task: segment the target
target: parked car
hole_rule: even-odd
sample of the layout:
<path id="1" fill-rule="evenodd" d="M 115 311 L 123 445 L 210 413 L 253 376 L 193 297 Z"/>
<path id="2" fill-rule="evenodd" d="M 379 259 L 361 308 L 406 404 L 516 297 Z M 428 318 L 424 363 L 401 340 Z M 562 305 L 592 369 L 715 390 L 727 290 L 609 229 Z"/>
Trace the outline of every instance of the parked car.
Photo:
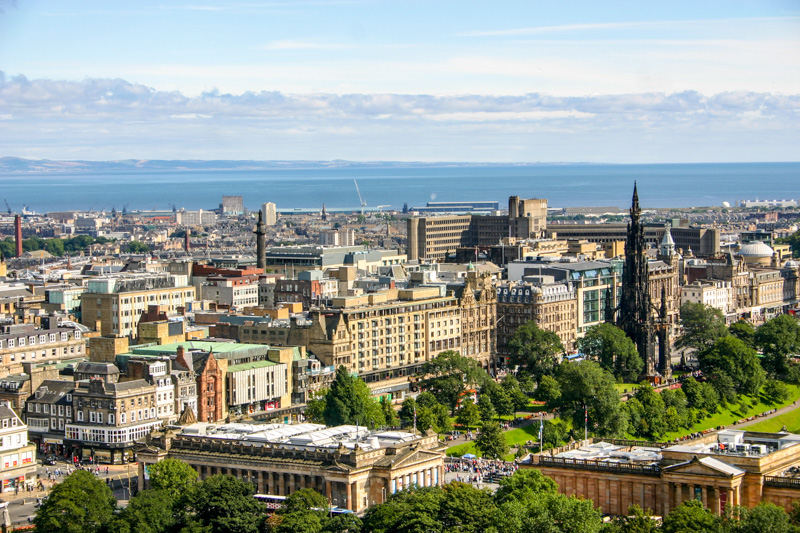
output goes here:
<path id="1" fill-rule="evenodd" d="M 56 463 L 56 457 L 53 455 L 49 455 L 44 458 L 43 463 L 47 465 L 55 465 Z"/>

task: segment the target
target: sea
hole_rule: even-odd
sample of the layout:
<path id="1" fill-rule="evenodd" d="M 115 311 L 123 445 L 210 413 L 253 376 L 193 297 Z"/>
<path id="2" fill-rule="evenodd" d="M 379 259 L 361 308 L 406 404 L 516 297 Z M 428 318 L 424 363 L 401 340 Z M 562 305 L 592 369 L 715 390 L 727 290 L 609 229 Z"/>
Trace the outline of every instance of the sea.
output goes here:
<path id="1" fill-rule="evenodd" d="M 431 201 L 498 201 L 502 210 L 511 194 L 526 198 L 547 198 L 550 207 L 604 206 L 625 208 L 629 207 L 633 184 L 637 182 L 642 208 L 722 206 L 725 201 L 732 206 L 742 199 L 800 199 L 800 162 L 785 163 L 733 163 L 633 165 L 593 164 L 484 165 L 333 168 L 299 168 L 259 170 L 206 170 L 169 171 L 157 170 L 0 173 L 0 194 L 17 213 L 25 206 L 32 212 L 75 210 L 93 211 L 128 210 L 214 209 L 218 207 L 224 195 L 242 195 L 247 209 L 256 210 L 263 202 L 274 202 L 281 212 L 319 210 L 324 203 L 328 211 L 359 210 L 361 205 L 356 186 L 368 210 L 400 210 L 405 206 L 424 206 Z"/>

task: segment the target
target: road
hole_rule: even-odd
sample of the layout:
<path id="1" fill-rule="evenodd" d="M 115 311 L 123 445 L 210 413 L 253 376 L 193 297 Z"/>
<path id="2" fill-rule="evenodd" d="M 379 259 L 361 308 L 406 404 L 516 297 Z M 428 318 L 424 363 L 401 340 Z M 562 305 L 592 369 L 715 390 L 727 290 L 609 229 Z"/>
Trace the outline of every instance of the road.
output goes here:
<path id="1" fill-rule="evenodd" d="M 57 468 L 65 473 L 70 465 L 65 461 L 58 461 L 55 466 L 42 465 L 40 459 L 37 468 L 37 472 L 45 487 L 45 491 L 21 492 L 19 494 L 9 493 L 2 494 L 2 499 L 8 502 L 9 515 L 13 526 L 25 525 L 29 523 L 28 519 L 34 516 L 37 508 L 36 503 L 38 498 L 45 496 L 54 484 L 64 479 L 64 477 L 53 476 L 53 481 L 49 481 L 49 475 L 54 473 Z M 125 507 L 130 497 L 128 490 L 128 474 L 130 473 L 131 480 L 135 480 L 137 475 L 137 463 L 133 463 L 129 465 L 108 465 L 108 475 L 105 474 L 106 465 L 102 465 L 98 478 L 104 481 L 109 478 L 112 489 L 119 506 Z"/>

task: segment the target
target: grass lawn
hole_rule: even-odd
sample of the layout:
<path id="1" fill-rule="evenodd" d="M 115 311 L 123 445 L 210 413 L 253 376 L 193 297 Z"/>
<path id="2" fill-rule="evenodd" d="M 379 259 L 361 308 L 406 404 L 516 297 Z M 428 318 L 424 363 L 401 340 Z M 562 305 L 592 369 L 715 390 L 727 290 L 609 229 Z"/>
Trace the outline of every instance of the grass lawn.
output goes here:
<path id="1" fill-rule="evenodd" d="M 538 441 L 539 424 L 532 424 L 524 427 L 512 429 L 505 432 L 506 441 L 509 447 L 513 448 L 528 441 Z M 461 456 L 470 453 L 480 457 L 480 452 L 476 449 L 474 441 L 470 441 L 447 449 L 447 456 Z M 505 460 L 510 461 L 515 457 L 512 452 L 504 457 Z"/>
<path id="2" fill-rule="evenodd" d="M 615 383 L 614 386 L 618 392 L 618 393 L 623 394 L 630 393 L 628 394 L 633 394 L 638 386 L 638 384 L 628 383 Z"/>
<path id="3" fill-rule="evenodd" d="M 800 433 L 800 407 L 791 411 L 751 425 L 746 427 L 748 431 L 771 432 L 779 432 L 785 425 L 787 430 L 793 433 Z"/>
<path id="4" fill-rule="evenodd" d="M 666 441 L 692 433 L 701 431 L 723 425 L 729 425 L 738 420 L 759 414 L 774 408 L 782 408 L 790 404 L 800 398 L 800 386 L 796 385 L 786 384 L 790 391 L 790 396 L 787 401 L 777 404 L 767 404 L 763 402 L 763 398 L 745 397 L 748 403 L 752 406 L 746 412 L 742 412 L 740 405 L 730 405 L 725 409 L 720 409 L 718 413 L 702 420 L 689 429 L 684 429 L 677 432 L 669 433 L 665 434 L 661 440 Z M 753 429 L 751 425 L 748 429 Z"/>

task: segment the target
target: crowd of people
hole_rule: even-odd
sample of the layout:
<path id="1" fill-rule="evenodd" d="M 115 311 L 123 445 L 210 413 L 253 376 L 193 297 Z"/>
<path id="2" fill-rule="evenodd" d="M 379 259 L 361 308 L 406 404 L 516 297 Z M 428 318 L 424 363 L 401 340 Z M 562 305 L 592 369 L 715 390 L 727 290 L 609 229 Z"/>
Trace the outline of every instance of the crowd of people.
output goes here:
<path id="1" fill-rule="evenodd" d="M 497 460 L 490 460 L 478 458 L 461 458 L 455 458 L 445 463 L 445 469 L 446 473 L 455 473 L 457 482 L 458 481 L 480 485 L 482 483 L 497 483 L 500 477 L 513 475 L 519 467 L 513 462 L 509 462 Z"/>

